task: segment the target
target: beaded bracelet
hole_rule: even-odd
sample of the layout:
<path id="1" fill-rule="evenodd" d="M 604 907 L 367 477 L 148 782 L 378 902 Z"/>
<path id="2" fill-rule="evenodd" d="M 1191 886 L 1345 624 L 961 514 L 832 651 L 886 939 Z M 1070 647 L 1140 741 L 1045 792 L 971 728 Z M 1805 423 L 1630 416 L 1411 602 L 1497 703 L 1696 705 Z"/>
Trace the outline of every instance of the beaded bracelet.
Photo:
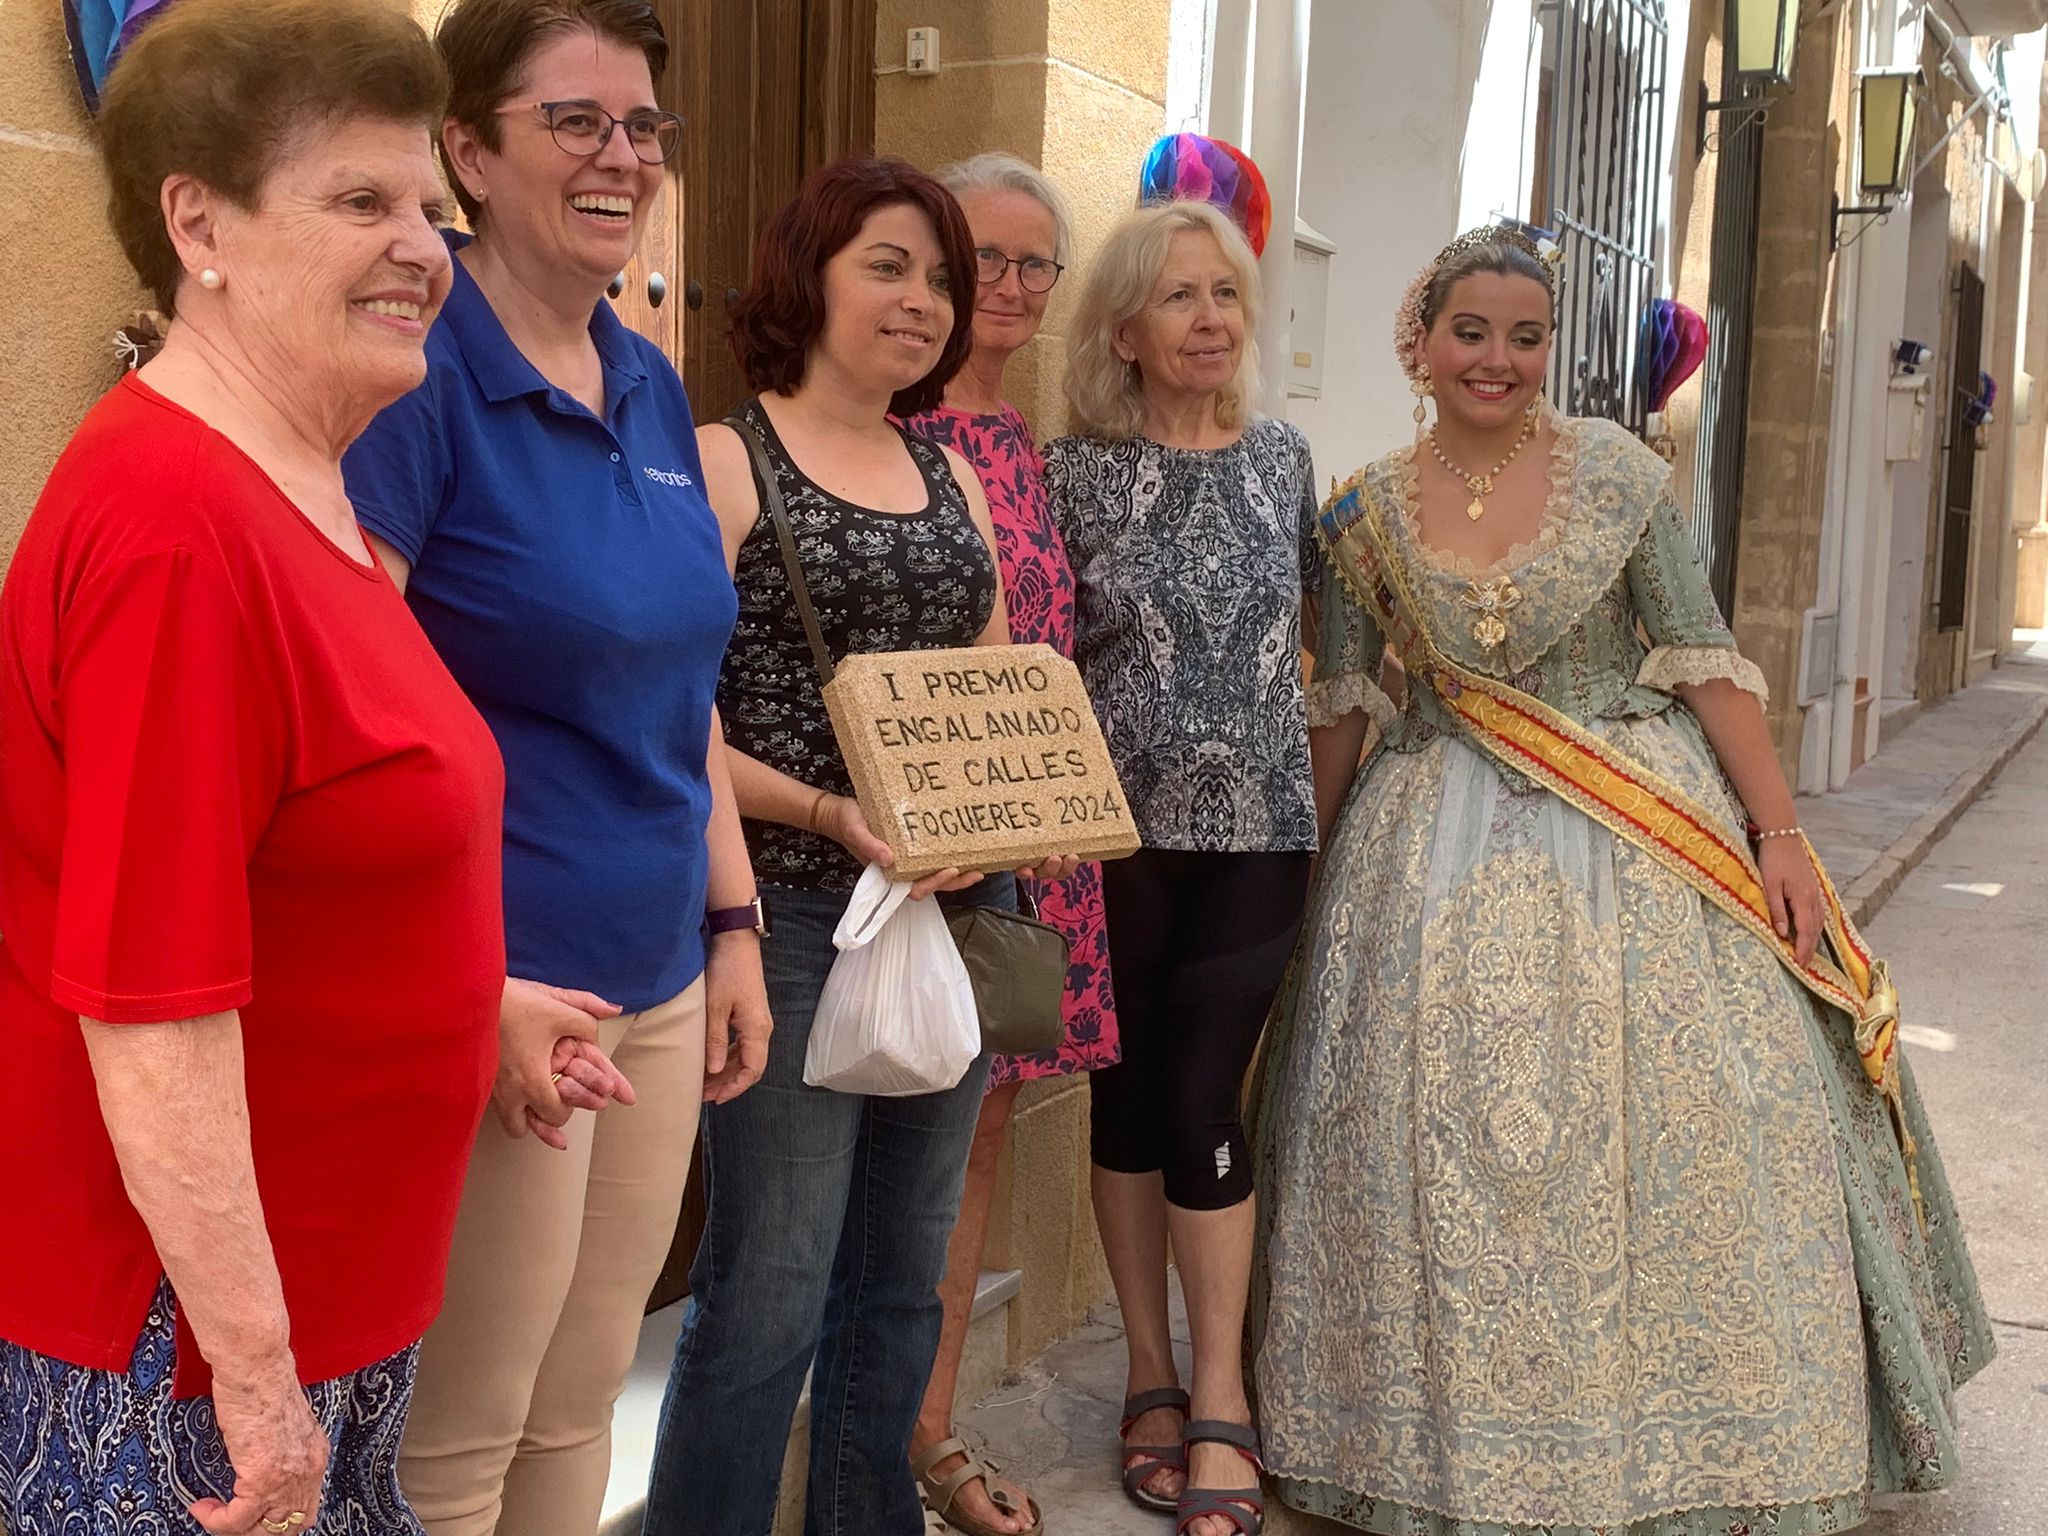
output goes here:
<path id="1" fill-rule="evenodd" d="M 1803 829 L 1797 826 L 1788 828 L 1771 830 L 1752 828 L 1752 835 L 1758 842 L 1779 838 L 1803 837 Z"/>

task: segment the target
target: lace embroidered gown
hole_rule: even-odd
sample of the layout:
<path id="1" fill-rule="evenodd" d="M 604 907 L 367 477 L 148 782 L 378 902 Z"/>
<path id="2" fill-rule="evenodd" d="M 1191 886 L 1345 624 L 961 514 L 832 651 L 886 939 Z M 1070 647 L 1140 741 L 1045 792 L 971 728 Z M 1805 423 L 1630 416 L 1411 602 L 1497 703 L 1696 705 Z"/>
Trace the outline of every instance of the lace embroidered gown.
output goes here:
<path id="1" fill-rule="evenodd" d="M 1311 721 L 1368 709 L 1385 739 L 1359 773 L 1329 848 L 1253 1090 L 1260 1224 L 1249 1349 L 1268 1461 L 1286 1503 L 1385 1536 L 1810 1536 L 1860 1524 L 1868 1493 L 1941 1487 L 1958 1472 L 1951 1394 L 1992 1355 L 1992 1341 L 1939 1157 L 1906 1074 L 1928 1228 L 1921 1234 L 1885 1107 L 1862 1074 L 1847 1021 L 1816 1006 L 1762 946 L 1671 874 L 1552 794 L 1496 768 L 1415 688 L 1402 715 L 1377 687 L 1381 632 L 1331 573 L 1324 592 Z M 1382 506 L 1392 548 L 1439 644 L 1467 667 L 1507 678 L 1624 749 L 1736 826 L 1744 815 L 1676 686 L 1725 676 L 1762 696 L 1762 675 L 1734 650 L 1657 457 L 1608 422 L 1560 420 L 1543 531 L 1487 572 L 1459 565 L 1419 543 L 1410 450 L 1373 464 L 1344 513 Z M 1504 645 L 1481 645 L 1471 592 L 1504 576 L 1512 585 Z"/>

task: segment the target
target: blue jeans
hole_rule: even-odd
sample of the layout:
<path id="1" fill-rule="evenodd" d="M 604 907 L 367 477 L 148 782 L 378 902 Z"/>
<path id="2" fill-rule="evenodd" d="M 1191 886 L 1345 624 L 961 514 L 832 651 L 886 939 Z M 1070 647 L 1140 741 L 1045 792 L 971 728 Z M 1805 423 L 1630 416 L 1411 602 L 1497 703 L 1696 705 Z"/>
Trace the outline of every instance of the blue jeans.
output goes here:
<path id="1" fill-rule="evenodd" d="M 935 1355 L 942 1313 L 938 1294 L 988 1070 L 986 1054 L 947 1092 L 896 1099 L 845 1095 L 804 1085 L 803 1066 L 813 1014 L 834 956 L 830 937 L 846 904 L 846 894 L 769 887 L 763 892 L 771 929 L 762 954 L 775 1027 L 764 1077 L 736 1101 L 704 1110 L 702 1163 L 707 1218 L 691 1276 L 692 1291 L 664 1402 L 644 1523 L 643 1536 L 765 1536 L 770 1531 L 791 1422 L 807 1370 L 812 1372 L 806 1536 L 921 1536 L 920 1500 L 907 1463 L 911 1433 Z M 991 875 L 951 901 L 1014 907 L 1014 879 Z"/>

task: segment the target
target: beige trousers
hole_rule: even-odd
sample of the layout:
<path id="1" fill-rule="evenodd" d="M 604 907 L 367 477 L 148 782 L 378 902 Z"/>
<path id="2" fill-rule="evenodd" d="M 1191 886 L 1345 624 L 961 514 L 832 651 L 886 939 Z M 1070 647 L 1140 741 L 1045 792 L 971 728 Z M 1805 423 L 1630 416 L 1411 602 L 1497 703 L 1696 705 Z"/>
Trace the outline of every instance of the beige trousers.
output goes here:
<path id="1" fill-rule="evenodd" d="M 644 1304 L 668 1252 L 681 1204 L 700 1111 L 705 1025 L 702 978 L 675 999 L 600 1025 L 600 1044 L 636 1089 L 637 1103 L 571 1117 L 568 1152 L 555 1152 L 531 1136 L 511 1139 L 487 1111 L 461 1200 L 443 1312 L 423 1339 L 415 1394 L 400 1456 L 400 1485 L 432 1536 L 589 1536 L 596 1530 L 609 1473 L 612 1412 L 634 1356 Z"/>

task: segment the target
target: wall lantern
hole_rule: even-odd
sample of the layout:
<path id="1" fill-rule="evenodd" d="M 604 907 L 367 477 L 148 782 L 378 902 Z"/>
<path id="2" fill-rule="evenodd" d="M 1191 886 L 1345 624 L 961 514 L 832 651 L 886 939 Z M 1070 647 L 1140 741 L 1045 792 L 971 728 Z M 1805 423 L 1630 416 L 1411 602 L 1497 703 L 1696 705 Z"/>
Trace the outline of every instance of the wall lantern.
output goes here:
<path id="1" fill-rule="evenodd" d="M 1792 85 L 1800 19 L 1800 0 L 1727 0 L 1727 48 L 1733 63 L 1733 73 L 1737 81 L 1785 86 Z"/>
<path id="2" fill-rule="evenodd" d="M 1696 125 L 1697 150 L 1703 155 L 1710 144 L 1707 125 L 1710 114 L 1729 113 L 1732 126 L 1761 122 L 1768 116 L 1768 104 L 1760 96 L 1765 86 L 1792 87 L 1800 18 L 1800 0 L 1726 0 L 1723 80 L 1731 89 L 1727 96 L 1714 100 L 1702 82 Z"/>
<path id="3" fill-rule="evenodd" d="M 1834 238 L 1839 245 L 1841 219 L 1849 214 L 1884 217 L 1891 211 L 1891 200 L 1906 192 L 1912 175 L 1916 101 L 1915 90 L 1922 78 L 1919 68 L 1876 69 L 1860 72 L 1857 125 L 1858 134 L 1859 194 L 1870 201 L 1843 207 L 1837 198 L 1834 214 Z"/>

